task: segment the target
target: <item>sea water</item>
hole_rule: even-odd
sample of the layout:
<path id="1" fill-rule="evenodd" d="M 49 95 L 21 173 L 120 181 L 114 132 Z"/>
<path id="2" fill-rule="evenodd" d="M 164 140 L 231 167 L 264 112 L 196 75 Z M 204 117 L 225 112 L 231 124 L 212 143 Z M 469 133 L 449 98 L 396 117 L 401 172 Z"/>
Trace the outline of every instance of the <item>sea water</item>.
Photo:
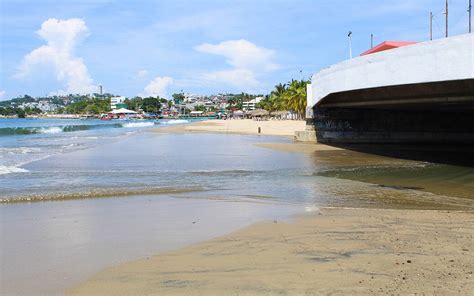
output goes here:
<path id="1" fill-rule="evenodd" d="M 257 147 L 259 143 L 290 143 L 291 139 L 275 137 L 195 133 L 187 134 L 157 134 L 149 131 L 165 126 L 188 123 L 184 120 L 119 121 L 37 119 L 0 119 L 0 199 L 1 203 L 62 200 L 152 194 L 179 194 L 195 197 L 222 199 L 249 199 L 255 201 L 273 201 L 297 204 L 329 206 L 398 206 L 435 208 L 468 204 L 472 202 L 474 185 L 474 169 L 469 167 L 446 165 L 384 157 L 344 150 L 334 151 L 321 151 L 311 154 L 280 152 Z"/>
<path id="2" fill-rule="evenodd" d="M 44 159 L 56 154 L 69 152 L 89 148 L 99 144 L 114 141 L 124 136 L 136 133 L 143 129 L 163 125 L 186 123 L 186 120 L 126 121 L 112 121 L 90 120 L 68 119 L 39 119 L 35 118 L 15 119 L 0 119 L 0 175 L 16 173 L 24 173 L 28 171 L 21 167 L 36 160 Z"/>

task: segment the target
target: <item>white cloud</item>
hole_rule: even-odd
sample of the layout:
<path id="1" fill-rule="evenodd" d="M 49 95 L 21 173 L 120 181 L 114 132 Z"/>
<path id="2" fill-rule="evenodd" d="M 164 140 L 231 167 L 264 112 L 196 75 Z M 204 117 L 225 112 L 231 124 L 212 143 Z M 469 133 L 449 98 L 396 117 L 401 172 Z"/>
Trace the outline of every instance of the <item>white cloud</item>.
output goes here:
<path id="1" fill-rule="evenodd" d="M 170 85 L 174 82 L 173 78 L 167 76 L 163 77 L 157 76 L 144 88 L 144 92 L 142 96 L 154 96 L 166 97 L 167 95 L 167 90 Z"/>
<path id="2" fill-rule="evenodd" d="M 196 51 L 222 56 L 226 58 L 226 62 L 232 67 L 231 69 L 202 73 L 201 78 L 206 81 L 222 83 L 238 87 L 244 90 L 248 90 L 256 88 L 260 83 L 257 77 L 264 73 L 274 71 L 280 67 L 273 60 L 275 55 L 274 51 L 266 48 L 260 47 L 244 39 L 232 40 L 222 42 L 218 44 L 212 44 L 206 43 L 195 47 Z"/>
<path id="3" fill-rule="evenodd" d="M 206 43 L 195 47 L 196 50 L 201 52 L 223 56 L 227 58 L 227 63 L 232 66 L 239 69 L 244 69 L 258 71 L 272 71 L 278 69 L 278 65 L 273 62 L 275 52 L 272 50 L 257 46 L 249 41 L 242 39 L 238 40 L 233 40 L 225 41 L 215 45 Z"/>
<path id="4" fill-rule="evenodd" d="M 149 72 L 145 69 L 143 69 L 137 72 L 137 77 L 139 78 L 143 78 L 147 76 Z"/>
<path id="5" fill-rule="evenodd" d="M 89 93 L 97 89 L 93 84 L 86 66 L 80 57 L 75 56 L 75 48 L 90 34 L 84 20 L 75 18 L 63 20 L 52 18 L 42 23 L 41 29 L 36 33 L 48 43 L 32 51 L 25 56 L 15 76 L 18 78 L 22 78 L 33 75 L 33 72 L 43 69 L 48 66 L 53 66 L 54 72 L 58 81 L 64 83 L 65 89 L 55 93 L 78 93 L 82 94 Z"/>
<path id="6" fill-rule="evenodd" d="M 1 90 L 0 91 L 0 100 L 2 100 L 3 99 L 6 92 L 7 91 Z"/>
<path id="7" fill-rule="evenodd" d="M 248 90 L 253 89 L 261 83 L 256 79 L 255 75 L 252 71 L 244 69 L 234 69 L 232 70 L 227 70 L 219 71 L 204 73 L 201 76 L 202 79 L 209 82 L 220 83 L 225 83 L 242 89 L 243 90 Z"/>

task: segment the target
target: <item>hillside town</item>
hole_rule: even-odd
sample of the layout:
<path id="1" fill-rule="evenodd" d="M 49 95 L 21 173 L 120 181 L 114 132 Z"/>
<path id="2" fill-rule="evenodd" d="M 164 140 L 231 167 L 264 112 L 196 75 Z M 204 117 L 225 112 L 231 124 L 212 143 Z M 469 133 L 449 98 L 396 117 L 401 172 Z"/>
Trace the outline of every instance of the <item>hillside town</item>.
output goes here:
<path id="1" fill-rule="evenodd" d="M 257 95 L 244 93 L 234 94 L 200 95 L 182 92 L 173 94 L 171 99 L 162 98 L 158 96 L 152 97 L 128 97 L 105 93 L 97 93 L 85 95 L 77 95 L 34 97 L 27 95 L 0 102 L 0 117 L 16 117 L 20 118 L 29 117 L 70 118 L 98 118 L 106 120 L 124 118 L 153 119 L 158 118 L 207 117 L 212 117 L 224 119 L 233 118 L 275 116 L 279 118 L 292 119 L 300 118 L 305 114 L 306 88 L 307 81 L 299 81 L 293 80 L 286 84 L 278 84 L 269 95 Z"/>

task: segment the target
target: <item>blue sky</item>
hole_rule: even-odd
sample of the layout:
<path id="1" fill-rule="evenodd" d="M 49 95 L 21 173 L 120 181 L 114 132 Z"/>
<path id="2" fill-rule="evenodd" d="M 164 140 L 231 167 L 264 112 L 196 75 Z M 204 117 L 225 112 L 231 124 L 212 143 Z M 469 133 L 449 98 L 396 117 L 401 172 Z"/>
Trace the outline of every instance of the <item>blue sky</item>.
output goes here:
<path id="1" fill-rule="evenodd" d="M 24 94 L 36 96 L 59 93 L 96 91 L 98 84 L 103 84 L 105 91 L 128 96 L 141 95 L 170 95 L 181 90 L 192 93 L 207 94 L 222 92 L 242 92 L 266 93 L 277 83 L 309 76 L 320 69 L 348 58 L 347 31 L 353 31 L 353 51 L 358 54 L 370 48 L 370 33 L 375 34 L 375 44 L 387 40 L 424 41 L 428 39 L 429 12 L 434 11 L 434 34 L 436 39 L 444 36 L 444 0 L 247 0 L 237 1 L 213 0 L 191 1 L 177 0 L 137 1 L 77 0 L 1 0 L 0 5 L 0 100 Z M 467 0 L 450 0 L 450 16 L 451 35 L 467 33 Z"/>

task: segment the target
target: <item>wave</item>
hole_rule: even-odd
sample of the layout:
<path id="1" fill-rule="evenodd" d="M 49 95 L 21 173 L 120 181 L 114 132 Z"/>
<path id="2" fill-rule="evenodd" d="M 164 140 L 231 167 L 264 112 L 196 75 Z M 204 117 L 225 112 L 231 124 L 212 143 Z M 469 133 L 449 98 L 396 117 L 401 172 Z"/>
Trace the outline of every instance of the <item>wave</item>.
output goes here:
<path id="1" fill-rule="evenodd" d="M 53 134 L 65 132 L 71 132 L 91 130 L 101 129 L 118 128 L 133 128 L 150 127 L 155 125 L 155 122 L 151 122 L 132 122 L 122 123 L 100 124 L 78 125 L 53 126 L 51 127 L 18 127 L 0 128 L 0 136 L 26 135 L 41 134 Z"/>
<path id="2" fill-rule="evenodd" d="M 43 128 L 39 130 L 40 133 L 51 134 L 63 132 L 63 130 L 59 127 L 52 127 L 48 128 Z"/>
<path id="3" fill-rule="evenodd" d="M 172 125 L 175 124 L 182 124 L 190 122 L 187 120 L 181 119 L 177 119 L 175 120 L 171 120 L 163 121 L 162 124 Z"/>
<path id="4" fill-rule="evenodd" d="M 196 176 L 208 176 L 206 177 L 213 176 L 246 176 L 262 174 L 266 174 L 270 173 L 268 171 L 256 170 L 203 170 L 199 171 L 191 171 L 186 174 L 188 174 Z"/>
<path id="5" fill-rule="evenodd" d="M 132 122 L 123 124 L 121 125 L 125 128 L 145 127 L 153 126 L 156 124 L 153 122 Z"/>
<path id="6" fill-rule="evenodd" d="M 20 203 L 27 202 L 58 201 L 81 199 L 108 198 L 133 196 L 154 195 L 173 194 L 197 192 L 203 192 L 209 190 L 202 187 L 197 187 L 190 186 L 186 187 L 158 187 L 136 188 L 126 188 L 120 189 L 116 188 L 106 189 L 100 189 L 82 192 L 61 192 L 55 193 L 35 194 L 11 197 L 0 197 L 0 204 Z"/>
<path id="7" fill-rule="evenodd" d="M 29 172 L 28 170 L 14 166 L 8 166 L 0 165 L 0 175 L 2 175 L 14 173 L 22 173 Z"/>
<path id="8" fill-rule="evenodd" d="M 6 148 L 0 147 L 0 153 L 3 154 L 15 155 L 20 154 L 26 154 L 35 153 L 41 150 L 39 149 L 41 148 L 31 147 L 16 147 Z"/>

